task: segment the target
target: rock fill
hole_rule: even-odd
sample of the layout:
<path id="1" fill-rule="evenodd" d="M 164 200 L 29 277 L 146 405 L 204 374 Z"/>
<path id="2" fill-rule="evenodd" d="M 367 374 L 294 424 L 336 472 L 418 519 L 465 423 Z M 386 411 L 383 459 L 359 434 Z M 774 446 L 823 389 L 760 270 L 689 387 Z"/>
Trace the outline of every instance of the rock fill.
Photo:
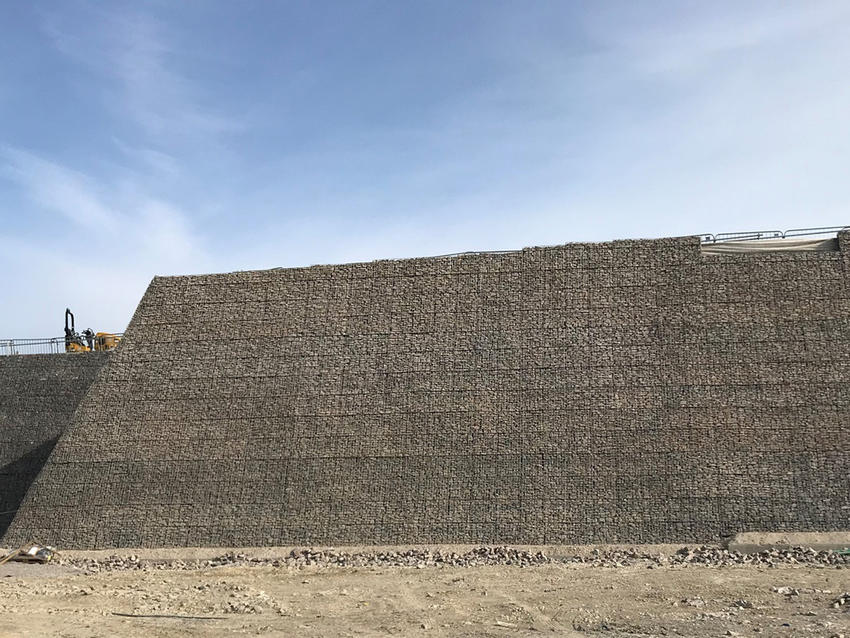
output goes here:
<path id="1" fill-rule="evenodd" d="M 38 474 L 62 432 L 66 429 L 77 406 L 108 357 L 108 353 L 87 353 L 78 355 L 66 354 L 11 356 L 0 356 L 0 538 L 11 522 L 30 485 Z"/>
<path id="2" fill-rule="evenodd" d="M 850 299 L 847 236 L 842 234 L 834 251 L 705 255 L 696 237 L 533 248 L 515 252 L 153 279 L 129 328 L 25 499 L 7 535 L 7 543 L 32 539 L 68 548 L 455 543 L 709 542 L 745 530 L 832 530 L 850 527 Z"/>

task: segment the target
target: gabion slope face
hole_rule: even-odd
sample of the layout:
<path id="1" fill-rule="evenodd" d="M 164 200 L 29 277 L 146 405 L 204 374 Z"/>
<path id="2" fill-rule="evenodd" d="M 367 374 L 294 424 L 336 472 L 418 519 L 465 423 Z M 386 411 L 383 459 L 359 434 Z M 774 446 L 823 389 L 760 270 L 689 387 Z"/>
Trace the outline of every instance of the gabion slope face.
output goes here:
<path id="1" fill-rule="evenodd" d="M 65 548 L 376 543 L 541 543 L 705 541 L 742 530 L 830 530 L 850 527 L 850 299 L 847 236 L 841 236 L 841 252 L 702 256 L 696 238 L 567 245 L 508 254 L 410 260 L 153 280 L 121 344 L 58 445 L 9 531 L 9 539 L 39 538 Z"/>
<path id="2" fill-rule="evenodd" d="M 46 461 L 56 441 L 68 424 L 80 401 L 109 355 L 105 353 L 55 355 L 0 356 L 0 538 L 9 525 L 26 492 Z"/>

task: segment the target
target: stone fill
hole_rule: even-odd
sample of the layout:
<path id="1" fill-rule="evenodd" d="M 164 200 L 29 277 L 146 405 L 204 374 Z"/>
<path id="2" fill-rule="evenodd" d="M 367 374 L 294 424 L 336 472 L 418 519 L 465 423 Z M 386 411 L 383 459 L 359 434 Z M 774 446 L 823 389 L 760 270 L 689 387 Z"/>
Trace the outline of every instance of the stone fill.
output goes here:
<path id="1" fill-rule="evenodd" d="M 69 422 L 73 413 L 107 358 L 105 353 L 69 354 L 11 356 L 0 356 L 0 537 L 5 532 L 26 492 L 48 457 L 58 438 Z"/>
<path id="2" fill-rule="evenodd" d="M 29 538 L 73 548 L 317 544 L 673 542 L 709 541 L 744 530 L 832 530 L 850 527 L 850 304 L 848 235 L 841 235 L 835 251 L 702 255 L 697 237 L 534 248 L 511 253 L 390 261 L 187 277 L 155 277 L 122 342 L 40 474 L 6 537 L 16 542 Z"/>

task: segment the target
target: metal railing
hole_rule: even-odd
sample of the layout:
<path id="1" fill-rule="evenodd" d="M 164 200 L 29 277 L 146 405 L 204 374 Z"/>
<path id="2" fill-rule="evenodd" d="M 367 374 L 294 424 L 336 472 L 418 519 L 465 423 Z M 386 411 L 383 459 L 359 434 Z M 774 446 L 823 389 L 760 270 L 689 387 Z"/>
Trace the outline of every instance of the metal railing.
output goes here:
<path id="1" fill-rule="evenodd" d="M 4 339 L 0 340 L 0 356 L 7 355 L 57 354 L 61 354 L 65 353 L 65 337 L 52 337 L 54 338 L 31 339 Z M 113 333 L 120 337 L 124 333 Z"/>
<path id="2" fill-rule="evenodd" d="M 834 226 L 832 227 L 823 227 L 792 229 L 784 231 L 776 230 L 767 230 L 712 234 L 708 233 L 700 235 L 701 243 L 713 243 L 733 241 L 747 241 L 773 239 L 785 239 L 797 237 L 838 234 L 837 233 L 844 230 L 850 230 L 850 226 Z"/>
<path id="3" fill-rule="evenodd" d="M 54 337 L 56 338 L 38 339 L 12 339 L 0 340 L 0 355 L 46 354 L 56 354 L 65 352 L 65 342 L 64 337 Z"/>
<path id="4" fill-rule="evenodd" d="M 803 228 L 784 230 L 768 230 L 722 233 L 717 234 L 705 233 L 699 235 L 701 243 L 714 243 L 734 241 L 746 241 L 776 239 L 785 239 L 789 238 L 836 234 L 844 230 L 850 230 L 850 225 L 842 226 Z M 429 256 L 428 259 L 447 258 L 470 255 L 497 254 L 510 254 L 522 252 L 522 249 L 511 250 L 471 251 Z"/>

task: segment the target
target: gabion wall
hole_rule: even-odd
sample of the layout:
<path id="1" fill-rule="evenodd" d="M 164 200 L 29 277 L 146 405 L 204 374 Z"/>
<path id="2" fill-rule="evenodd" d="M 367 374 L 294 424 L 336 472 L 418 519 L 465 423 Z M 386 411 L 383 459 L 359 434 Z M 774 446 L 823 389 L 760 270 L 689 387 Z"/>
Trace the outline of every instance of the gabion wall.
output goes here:
<path id="1" fill-rule="evenodd" d="M 0 537 L 6 530 L 27 490 L 48 457 L 56 441 L 69 422 L 81 399 L 106 360 L 107 354 L 91 354 L 0 356 Z"/>
<path id="2" fill-rule="evenodd" d="M 567 245 L 521 252 L 154 279 L 123 340 L 29 494 L 7 537 L 11 539 L 40 538 L 62 547 L 181 546 L 377 543 L 541 543 L 707 541 L 742 530 L 828 530 L 850 527 L 850 304 L 847 237 L 840 237 L 841 251 L 702 256 L 697 238 Z"/>

